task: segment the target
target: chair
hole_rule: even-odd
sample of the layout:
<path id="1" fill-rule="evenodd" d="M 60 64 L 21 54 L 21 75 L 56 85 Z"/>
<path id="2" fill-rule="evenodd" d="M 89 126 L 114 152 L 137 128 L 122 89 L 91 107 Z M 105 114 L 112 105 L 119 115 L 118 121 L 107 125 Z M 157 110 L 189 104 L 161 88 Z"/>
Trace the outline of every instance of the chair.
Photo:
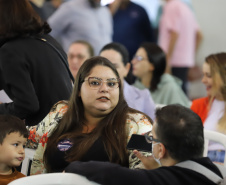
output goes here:
<path id="1" fill-rule="evenodd" d="M 212 141 L 217 142 L 221 144 L 225 147 L 225 151 L 226 149 L 226 135 L 223 134 L 215 131 L 205 130 L 204 131 L 204 137 L 205 141 L 204 146 L 204 151 L 203 156 L 207 156 L 208 150 L 209 141 Z M 226 156 L 225 154 L 224 163 L 224 167 L 226 167 Z"/>
<path id="2" fill-rule="evenodd" d="M 9 183 L 8 185 L 101 185 L 91 181 L 90 181 L 85 177 L 77 174 L 69 173 L 50 173 L 46 174 L 41 174 L 25 177 L 15 180 Z"/>
<path id="3" fill-rule="evenodd" d="M 22 163 L 21 172 L 22 173 L 27 176 L 31 175 L 30 174 L 30 165 L 33 159 L 33 157 L 35 153 L 35 149 L 25 148 L 25 158 Z"/>

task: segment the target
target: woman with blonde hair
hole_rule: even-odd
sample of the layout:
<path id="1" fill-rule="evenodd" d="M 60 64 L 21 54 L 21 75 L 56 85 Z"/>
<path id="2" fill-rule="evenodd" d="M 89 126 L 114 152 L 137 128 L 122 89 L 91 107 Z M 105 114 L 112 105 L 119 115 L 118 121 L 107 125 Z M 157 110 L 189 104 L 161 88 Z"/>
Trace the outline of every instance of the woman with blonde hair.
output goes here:
<path id="1" fill-rule="evenodd" d="M 201 118 L 203 122 L 205 129 L 210 130 L 217 131 L 226 134 L 226 108 L 225 110 L 226 102 L 226 53 L 218 53 L 216 54 L 212 54 L 207 57 L 203 65 L 203 77 L 202 81 L 206 88 L 207 93 L 207 97 L 201 98 L 193 101 L 191 109 L 198 114 Z M 209 148 L 208 155 L 212 161 L 223 163 L 224 161 L 225 149 L 220 144 L 214 143 L 210 143 Z"/>

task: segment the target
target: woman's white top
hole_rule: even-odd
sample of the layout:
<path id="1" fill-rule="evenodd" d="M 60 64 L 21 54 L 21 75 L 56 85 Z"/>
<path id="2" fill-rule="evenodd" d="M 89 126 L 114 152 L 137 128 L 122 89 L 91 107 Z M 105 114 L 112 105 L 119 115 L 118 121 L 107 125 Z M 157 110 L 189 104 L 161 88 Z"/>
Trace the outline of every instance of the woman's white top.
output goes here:
<path id="1" fill-rule="evenodd" d="M 226 102 L 217 100 L 218 99 L 214 99 L 213 103 L 212 104 L 211 108 L 206 119 L 204 123 L 204 129 L 208 130 L 217 131 L 217 124 L 219 120 L 220 120 L 224 113 L 225 108 L 225 104 Z M 215 142 L 210 142 L 209 146 L 209 150 L 225 150 L 223 146 Z"/>

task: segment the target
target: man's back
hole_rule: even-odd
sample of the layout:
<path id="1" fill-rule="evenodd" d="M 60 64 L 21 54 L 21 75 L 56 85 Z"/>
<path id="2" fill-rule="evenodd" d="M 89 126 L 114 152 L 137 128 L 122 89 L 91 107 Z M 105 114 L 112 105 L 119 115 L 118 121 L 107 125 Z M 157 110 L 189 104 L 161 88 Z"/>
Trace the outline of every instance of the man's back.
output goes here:
<path id="1" fill-rule="evenodd" d="M 192 170 L 176 166 L 162 167 L 152 170 L 136 170 L 124 168 L 118 165 L 104 162 L 91 162 L 83 163 L 79 162 L 75 162 L 66 167 L 66 172 L 71 172 L 81 174 L 85 176 L 89 179 L 99 183 L 105 185 L 123 185 L 127 184 L 134 185 L 140 184 L 145 185 L 153 185 L 151 184 L 166 185 L 214 185 L 215 183 L 207 177 L 199 173 Z M 207 158 L 201 158 L 194 161 L 206 167 L 216 174 L 222 177 L 221 173 L 219 171 L 215 165 Z M 92 173 L 93 169 L 97 172 L 99 173 Z"/>
<path id="2" fill-rule="evenodd" d="M 62 4 L 56 12 L 48 19 L 48 23 L 49 23 L 52 29 L 51 35 L 56 38 L 60 41 L 65 51 L 68 51 L 69 46 L 73 41 L 78 40 L 84 40 L 88 41 L 91 45 L 95 46 L 95 54 L 98 54 L 99 50 L 107 43 L 111 42 L 112 32 L 112 20 L 111 15 L 109 11 L 106 7 L 92 7 L 88 0 L 73 0 Z"/>
<path id="3" fill-rule="evenodd" d="M 133 59 L 132 58 L 140 44 L 145 41 L 149 41 L 152 42 L 156 41 L 156 40 L 154 36 L 154 31 L 152 28 L 151 23 L 146 12 L 144 8 L 130 1 L 126 8 L 122 9 L 118 9 L 114 15 L 113 19 L 114 23 L 114 29 L 113 40 L 122 44 L 128 49 L 130 55 L 130 59 Z"/>

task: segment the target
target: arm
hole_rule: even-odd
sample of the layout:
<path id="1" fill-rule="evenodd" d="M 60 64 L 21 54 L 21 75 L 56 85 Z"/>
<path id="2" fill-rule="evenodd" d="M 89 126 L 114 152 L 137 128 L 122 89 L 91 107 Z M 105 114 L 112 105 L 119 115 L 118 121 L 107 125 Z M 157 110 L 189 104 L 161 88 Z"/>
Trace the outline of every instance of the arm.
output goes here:
<path id="1" fill-rule="evenodd" d="M 50 33 L 54 38 L 61 38 L 62 35 L 64 31 L 68 29 L 69 22 L 73 16 L 73 12 L 72 12 L 71 8 L 75 8 L 73 7 L 69 7 L 68 4 L 64 4 L 64 3 L 48 18 L 48 22 L 52 30 Z"/>
<path id="2" fill-rule="evenodd" d="M 128 138 L 127 142 L 128 141 L 130 140 L 132 134 L 138 134 L 142 135 L 152 130 L 152 126 L 150 122 L 147 118 L 147 117 L 142 114 L 136 113 L 138 114 L 132 114 L 130 115 L 130 119 L 127 120 Z M 143 169 L 145 168 L 139 159 L 134 154 L 132 150 L 129 150 L 129 168 L 133 169 L 136 168 Z M 142 152 L 141 151 L 142 155 L 146 156 L 146 157 L 151 155 L 151 153 L 146 152 Z"/>
<path id="3" fill-rule="evenodd" d="M 155 169 L 161 166 L 159 166 L 159 165 L 154 159 L 152 155 L 150 156 L 146 156 L 144 155 L 140 152 L 136 150 L 133 151 L 133 152 L 136 157 L 141 161 L 145 168 L 145 169 L 152 170 L 150 169 Z"/>
<path id="4" fill-rule="evenodd" d="M 4 80 L 5 87 L 7 88 L 10 98 L 14 101 L 11 103 L 6 103 L 0 104 L 0 114 L 11 114 L 16 116 L 22 119 L 26 119 L 26 117 L 37 112 L 39 109 L 39 102 L 31 79 L 30 70 L 29 72 L 30 65 L 27 58 L 25 57 L 23 52 L 19 48 L 15 48 L 11 43 L 7 43 L 7 46 L 3 46 L 0 51 L 0 65 L 2 76 Z"/>
<path id="5" fill-rule="evenodd" d="M 168 49 L 166 55 L 167 60 L 166 71 L 164 72 L 169 73 L 171 73 L 171 68 L 169 62 L 170 58 L 171 58 L 174 51 L 177 40 L 179 36 L 177 32 L 173 31 L 170 31 L 170 39 Z"/>
<path id="6" fill-rule="evenodd" d="M 128 184 L 132 185 L 145 184 L 151 183 L 152 178 L 147 175 L 143 170 L 133 170 L 120 166 L 120 165 L 107 162 L 97 162 L 93 161 L 87 162 L 80 162 L 76 161 L 71 163 L 66 167 L 65 172 L 67 172 L 79 174 L 84 176 L 88 178 L 89 180 L 94 181 L 103 185 L 123 185 Z"/>
<path id="7" fill-rule="evenodd" d="M 48 139 L 52 134 L 57 127 L 64 114 L 67 110 L 67 104 L 65 101 L 61 101 L 57 103 L 51 108 L 51 109 L 48 115 L 44 118 L 42 122 L 40 122 L 37 126 L 29 128 L 30 132 L 29 138 L 27 139 L 31 140 L 35 138 L 38 145 L 37 149 L 34 156 L 31 168 L 31 175 L 39 174 L 45 172 L 45 169 L 43 161 L 43 156 L 47 145 Z"/>
<path id="8" fill-rule="evenodd" d="M 203 36 L 200 30 L 198 30 L 196 34 L 196 42 L 195 45 L 196 43 L 195 49 L 196 47 L 196 52 L 197 52 L 203 39 Z"/>
<path id="9" fill-rule="evenodd" d="M 177 32 L 173 31 L 170 31 L 170 40 L 167 53 L 167 59 L 169 60 L 171 58 L 174 51 L 177 40 L 179 36 Z"/>
<path id="10" fill-rule="evenodd" d="M 43 143 L 42 144 L 43 147 L 47 142 L 47 140 L 42 139 L 47 136 L 48 133 L 48 138 L 51 134 L 50 131 L 53 131 L 58 122 L 57 122 L 53 120 L 58 119 L 58 111 L 62 108 L 63 104 L 59 104 L 61 103 L 59 102 L 52 107 L 50 111 L 47 115 L 38 125 L 34 126 L 27 126 L 28 132 L 29 130 L 29 136 L 26 145 L 27 148 L 31 148 L 35 149 L 37 148 L 39 143 Z M 44 141 L 46 142 L 43 142 Z"/>

